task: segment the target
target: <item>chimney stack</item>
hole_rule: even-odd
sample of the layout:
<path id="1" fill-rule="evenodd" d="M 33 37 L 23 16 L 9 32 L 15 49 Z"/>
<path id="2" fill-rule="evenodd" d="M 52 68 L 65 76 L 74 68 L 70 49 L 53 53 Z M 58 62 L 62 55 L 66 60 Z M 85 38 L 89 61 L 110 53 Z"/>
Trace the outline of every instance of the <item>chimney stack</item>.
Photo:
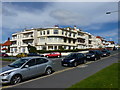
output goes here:
<path id="1" fill-rule="evenodd" d="M 74 30 L 78 29 L 77 28 L 75 24 L 74 26 Z"/>
<path id="2" fill-rule="evenodd" d="M 10 39 L 10 37 L 8 37 L 8 42 Z"/>
<path id="3" fill-rule="evenodd" d="M 57 25 L 53 26 L 56 28 L 59 28 L 59 26 Z"/>

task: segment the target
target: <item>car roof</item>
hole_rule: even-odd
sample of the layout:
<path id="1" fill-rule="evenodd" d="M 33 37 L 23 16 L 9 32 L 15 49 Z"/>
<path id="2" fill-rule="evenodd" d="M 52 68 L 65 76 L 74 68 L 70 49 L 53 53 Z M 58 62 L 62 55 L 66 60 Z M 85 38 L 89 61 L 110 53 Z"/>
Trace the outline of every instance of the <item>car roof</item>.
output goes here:
<path id="1" fill-rule="evenodd" d="M 24 57 L 21 59 L 30 59 L 41 58 L 45 58 L 46 60 L 46 57 L 41 57 L 35 56 L 33 57 Z"/>
<path id="2" fill-rule="evenodd" d="M 84 54 L 82 53 L 70 53 L 73 54 Z"/>

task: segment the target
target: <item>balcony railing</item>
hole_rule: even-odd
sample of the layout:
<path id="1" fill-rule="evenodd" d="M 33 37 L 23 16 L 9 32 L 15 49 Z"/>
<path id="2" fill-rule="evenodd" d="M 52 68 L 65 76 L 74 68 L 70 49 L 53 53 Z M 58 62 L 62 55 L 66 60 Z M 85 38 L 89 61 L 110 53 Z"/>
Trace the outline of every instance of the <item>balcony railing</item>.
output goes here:
<path id="1" fill-rule="evenodd" d="M 21 39 L 34 39 L 33 36 L 25 36 Z"/>

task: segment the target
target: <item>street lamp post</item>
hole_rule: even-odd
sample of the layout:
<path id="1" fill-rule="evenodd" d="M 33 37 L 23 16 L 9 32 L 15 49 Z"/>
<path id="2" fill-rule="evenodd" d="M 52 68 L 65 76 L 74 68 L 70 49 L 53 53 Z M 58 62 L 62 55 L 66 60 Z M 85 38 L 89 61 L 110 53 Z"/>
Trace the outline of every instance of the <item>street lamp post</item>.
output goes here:
<path id="1" fill-rule="evenodd" d="M 120 12 L 120 10 L 116 11 L 109 11 L 105 13 L 107 14 L 112 14 L 110 13 Z"/>

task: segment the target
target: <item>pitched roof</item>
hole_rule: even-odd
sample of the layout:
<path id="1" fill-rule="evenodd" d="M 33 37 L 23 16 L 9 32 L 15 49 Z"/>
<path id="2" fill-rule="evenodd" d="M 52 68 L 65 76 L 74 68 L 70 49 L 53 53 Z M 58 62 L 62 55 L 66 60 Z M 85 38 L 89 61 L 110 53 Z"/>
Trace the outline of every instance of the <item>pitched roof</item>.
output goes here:
<path id="1" fill-rule="evenodd" d="M 11 45 L 11 41 L 9 40 L 7 41 L 3 44 L 1 45 L 4 46 L 10 46 Z"/>
<path id="2" fill-rule="evenodd" d="M 109 43 L 114 44 L 115 44 L 114 41 L 108 41 Z"/>
<path id="3" fill-rule="evenodd" d="M 0 46 L 2 46 L 2 43 L 0 43 Z"/>

